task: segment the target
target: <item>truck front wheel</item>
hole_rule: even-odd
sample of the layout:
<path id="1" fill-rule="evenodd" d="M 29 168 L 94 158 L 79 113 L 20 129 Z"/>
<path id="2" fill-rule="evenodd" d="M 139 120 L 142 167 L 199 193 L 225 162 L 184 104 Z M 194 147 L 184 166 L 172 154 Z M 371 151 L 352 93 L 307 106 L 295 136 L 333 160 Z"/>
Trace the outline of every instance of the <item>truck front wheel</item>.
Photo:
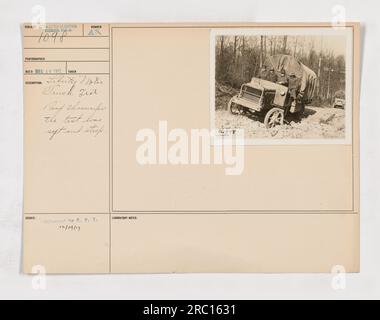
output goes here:
<path id="1" fill-rule="evenodd" d="M 267 129 L 269 129 L 273 128 L 278 125 L 283 125 L 284 121 L 284 110 L 283 110 L 279 108 L 271 108 L 267 113 L 264 120 L 264 125 L 265 125 Z"/>
<path id="2" fill-rule="evenodd" d="M 241 106 L 240 106 L 233 101 L 235 97 L 231 99 L 228 105 L 228 108 L 231 113 L 235 115 L 236 115 L 240 114 L 242 110 Z"/>

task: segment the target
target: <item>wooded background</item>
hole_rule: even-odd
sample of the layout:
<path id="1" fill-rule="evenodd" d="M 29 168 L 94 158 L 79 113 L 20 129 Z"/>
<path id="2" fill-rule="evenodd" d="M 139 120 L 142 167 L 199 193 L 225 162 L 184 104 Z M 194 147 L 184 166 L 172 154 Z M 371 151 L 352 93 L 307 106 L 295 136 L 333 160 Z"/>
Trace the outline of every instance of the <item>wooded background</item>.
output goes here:
<path id="1" fill-rule="evenodd" d="M 283 36 L 218 36 L 216 39 L 216 81 L 218 85 L 230 86 L 238 90 L 242 84 L 250 81 L 252 77 L 257 77 L 264 62 L 267 56 L 279 54 L 286 54 L 294 56 L 301 62 L 313 70 L 318 75 L 319 83 L 313 105 L 320 106 L 326 105 L 331 105 L 335 97 L 345 98 L 345 56 L 336 54 L 333 50 L 323 47 L 323 37 L 309 36 Z"/>

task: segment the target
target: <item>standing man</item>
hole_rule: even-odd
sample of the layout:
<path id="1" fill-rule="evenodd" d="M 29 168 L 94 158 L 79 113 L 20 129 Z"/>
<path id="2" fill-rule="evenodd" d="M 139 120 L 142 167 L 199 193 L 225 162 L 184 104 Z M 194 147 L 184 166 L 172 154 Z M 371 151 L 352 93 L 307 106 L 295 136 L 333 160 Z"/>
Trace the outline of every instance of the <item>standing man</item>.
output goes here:
<path id="1" fill-rule="evenodd" d="M 280 76 L 279 76 L 277 81 L 278 83 L 279 84 L 284 86 L 288 86 L 289 85 L 288 76 L 287 78 L 286 73 L 284 69 L 282 69 L 281 72 Z"/>
<path id="2" fill-rule="evenodd" d="M 266 66 L 263 66 L 261 69 L 259 77 L 260 79 L 267 80 L 268 74 Z"/>
<path id="3" fill-rule="evenodd" d="M 290 96 L 292 101 L 291 103 L 291 107 L 290 111 L 294 114 L 297 103 L 297 97 L 298 85 L 298 80 L 294 72 L 292 72 L 291 74 L 290 72 L 288 83 Z"/>
<path id="4" fill-rule="evenodd" d="M 272 82 L 275 83 L 277 82 L 277 78 L 278 78 L 275 72 L 274 68 L 271 68 L 269 73 L 268 78 L 267 80 Z"/>

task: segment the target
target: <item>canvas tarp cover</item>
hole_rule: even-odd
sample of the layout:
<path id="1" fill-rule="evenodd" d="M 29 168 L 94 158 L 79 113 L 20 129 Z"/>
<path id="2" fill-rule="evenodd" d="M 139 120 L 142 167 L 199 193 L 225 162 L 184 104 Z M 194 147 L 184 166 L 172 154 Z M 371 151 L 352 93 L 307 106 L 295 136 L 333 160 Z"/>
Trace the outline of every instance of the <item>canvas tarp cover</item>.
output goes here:
<path id="1" fill-rule="evenodd" d="M 303 96 L 305 101 L 311 101 L 315 93 L 317 86 L 317 77 L 314 71 L 313 71 L 293 57 L 288 55 L 275 55 L 267 58 L 264 64 L 268 69 L 274 68 L 273 69 L 278 72 L 281 72 L 281 70 L 285 70 L 285 72 L 288 76 L 292 73 L 294 73 L 298 80 L 300 85 L 299 90 Z"/>

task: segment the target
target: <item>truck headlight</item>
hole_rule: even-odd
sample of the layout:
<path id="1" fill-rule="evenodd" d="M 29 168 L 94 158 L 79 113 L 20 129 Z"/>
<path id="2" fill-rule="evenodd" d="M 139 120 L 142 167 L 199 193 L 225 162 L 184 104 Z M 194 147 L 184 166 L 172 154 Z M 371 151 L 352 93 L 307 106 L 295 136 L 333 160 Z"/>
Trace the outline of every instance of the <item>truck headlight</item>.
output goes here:
<path id="1" fill-rule="evenodd" d="M 280 94 L 281 96 L 285 96 L 285 92 L 281 92 Z"/>

